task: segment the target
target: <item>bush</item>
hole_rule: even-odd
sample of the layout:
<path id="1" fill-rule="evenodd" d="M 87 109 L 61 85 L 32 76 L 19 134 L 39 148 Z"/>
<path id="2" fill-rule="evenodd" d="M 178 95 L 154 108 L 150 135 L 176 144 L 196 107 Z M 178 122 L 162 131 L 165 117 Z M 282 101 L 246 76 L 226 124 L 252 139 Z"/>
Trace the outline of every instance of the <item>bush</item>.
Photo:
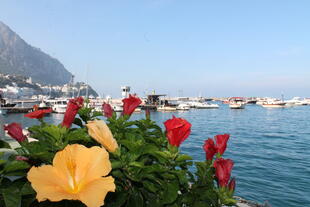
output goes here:
<path id="1" fill-rule="evenodd" d="M 236 201 L 232 198 L 234 189 L 234 179 L 229 182 L 232 165 L 228 167 L 225 159 L 221 158 L 224 152 L 220 152 L 220 148 L 225 151 L 229 135 L 225 137 L 224 143 L 220 143 L 224 135 L 217 135 L 216 144 L 210 145 L 206 143 L 204 148 L 208 156 L 208 160 L 201 162 L 193 162 L 192 158 L 188 155 L 181 153 L 178 147 L 188 136 L 190 131 L 190 125 L 186 120 L 174 117 L 165 123 L 166 131 L 162 130 L 148 115 L 145 119 L 131 121 L 128 114 L 117 117 L 115 113 L 106 120 L 108 128 L 103 121 L 99 121 L 101 114 L 88 107 L 73 107 L 79 102 L 71 100 L 65 115 L 66 123 L 78 112 L 78 116 L 74 120 L 75 128 L 64 127 L 63 124 L 55 125 L 46 123 L 40 118 L 40 125 L 29 127 L 30 136 L 38 141 L 30 142 L 25 139 L 19 139 L 20 147 L 15 149 L 16 153 L 5 159 L 4 152 L 0 161 L 0 206 L 10 207 L 83 206 L 100 206 L 104 202 L 105 206 L 112 207 L 146 207 L 218 207 L 224 205 L 234 205 Z M 101 204 L 94 204 L 92 198 L 85 198 L 84 190 L 88 184 L 81 179 L 81 174 L 88 179 L 89 183 L 99 184 L 102 180 L 114 178 L 114 183 L 106 184 L 109 188 L 102 185 L 103 191 L 98 193 L 103 199 Z M 54 173 L 52 167 L 56 168 L 57 162 L 64 162 L 66 167 L 57 169 L 67 171 L 60 175 L 55 172 L 53 180 L 49 181 L 52 177 L 45 177 L 39 187 L 38 173 L 48 166 L 50 170 L 45 174 Z M 103 154 L 109 151 L 107 160 L 97 162 L 97 156 L 90 160 L 86 158 L 90 149 Z M 107 166 L 103 171 L 109 172 L 109 166 L 113 167 L 109 174 L 95 176 L 91 166 L 95 166 L 99 162 Z M 64 190 L 70 181 L 66 182 L 61 186 L 54 185 L 63 181 L 65 173 L 69 174 L 73 179 L 74 192 Z M 73 156 L 72 160 L 65 158 L 65 153 L 75 145 L 74 151 L 80 149 L 85 151 L 84 157 L 79 155 L 78 151 Z M 14 138 L 23 136 L 17 134 L 18 128 L 9 134 Z M 78 169 L 84 162 L 91 162 L 83 171 Z M 8 144 L 1 141 L 0 148 L 9 148 Z M 194 166 L 197 172 L 193 173 L 190 169 Z M 89 178 L 92 174 L 92 180 L 98 179 L 95 183 Z M 55 189 L 49 187 L 52 181 Z M 51 193 L 47 195 L 52 190 L 59 194 Z M 124 101 L 124 109 L 126 112 L 126 105 Z M 210 153 L 214 155 L 210 160 Z M 212 158 L 216 154 L 216 161 Z M 59 192 L 64 193 L 62 198 Z M 64 156 L 56 161 L 59 156 Z M 102 165 L 97 167 L 101 169 Z"/>

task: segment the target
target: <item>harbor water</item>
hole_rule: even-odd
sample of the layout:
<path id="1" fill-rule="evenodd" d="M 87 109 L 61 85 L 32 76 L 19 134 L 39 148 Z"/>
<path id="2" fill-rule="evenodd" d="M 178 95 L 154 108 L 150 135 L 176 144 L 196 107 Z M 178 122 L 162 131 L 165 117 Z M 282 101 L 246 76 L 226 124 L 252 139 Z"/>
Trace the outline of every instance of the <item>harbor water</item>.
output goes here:
<path id="1" fill-rule="evenodd" d="M 152 112 L 150 117 L 163 127 L 163 122 L 168 119 L 173 115 L 187 119 L 192 125 L 192 132 L 190 136 L 181 146 L 181 151 L 189 154 L 196 160 L 201 161 L 205 159 L 205 154 L 202 148 L 204 140 L 217 134 L 229 133 L 231 136 L 224 157 L 232 159 L 235 163 L 232 174 L 236 177 L 237 182 L 236 195 L 244 198 L 262 203 L 266 200 L 272 207 L 301 207 L 310 206 L 310 122 L 310 106 L 306 106 L 278 109 L 268 109 L 255 105 L 249 105 L 243 110 L 230 110 L 227 105 L 220 105 L 220 109 L 211 109 L 197 110 L 193 109 L 183 112 L 171 112 L 167 113 L 159 112 Z M 23 117 L 23 114 L 9 114 L 4 117 L 3 123 L 20 122 L 25 128 L 39 122 Z M 59 114 L 54 114 L 46 118 L 47 121 L 57 124 L 62 121 L 63 115 Z M 138 113 L 133 115 L 132 119 L 137 119 L 144 118 L 144 113 Z"/>

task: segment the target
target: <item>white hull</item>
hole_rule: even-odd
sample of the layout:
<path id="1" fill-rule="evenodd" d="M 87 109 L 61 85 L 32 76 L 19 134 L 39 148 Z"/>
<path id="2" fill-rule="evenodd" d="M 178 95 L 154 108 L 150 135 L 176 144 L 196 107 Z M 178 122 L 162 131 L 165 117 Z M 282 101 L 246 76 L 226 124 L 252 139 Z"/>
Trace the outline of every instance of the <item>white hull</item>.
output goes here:
<path id="1" fill-rule="evenodd" d="M 62 114 L 66 112 L 67 105 L 54 105 L 52 108 L 53 112 L 58 113 L 62 113 Z"/>
<path id="2" fill-rule="evenodd" d="M 123 112 L 123 107 L 120 105 L 112 105 L 113 111 L 118 112 Z"/>
<path id="3" fill-rule="evenodd" d="M 182 110 L 185 111 L 190 110 L 190 106 L 186 104 L 181 104 L 179 105 L 178 105 L 176 109 L 178 110 Z"/>
<path id="4" fill-rule="evenodd" d="M 265 108 L 283 108 L 287 106 L 284 104 L 263 104 L 261 105 Z"/>
<path id="5" fill-rule="evenodd" d="M 166 106 L 159 106 L 158 108 L 157 106 L 157 111 L 176 111 L 177 110 L 176 107 Z"/>
<path id="6" fill-rule="evenodd" d="M 232 109 L 245 109 L 245 104 L 229 104 L 229 107 Z"/>
<path id="7" fill-rule="evenodd" d="M 199 105 L 195 107 L 198 109 L 215 109 L 219 108 L 219 105 L 215 104 L 205 104 L 203 105 Z"/>
<path id="8" fill-rule="evenodd" d="M 136 113 L 138 113 L 142 111 L 141 108 L 137 108 L 133 111 Z"/>

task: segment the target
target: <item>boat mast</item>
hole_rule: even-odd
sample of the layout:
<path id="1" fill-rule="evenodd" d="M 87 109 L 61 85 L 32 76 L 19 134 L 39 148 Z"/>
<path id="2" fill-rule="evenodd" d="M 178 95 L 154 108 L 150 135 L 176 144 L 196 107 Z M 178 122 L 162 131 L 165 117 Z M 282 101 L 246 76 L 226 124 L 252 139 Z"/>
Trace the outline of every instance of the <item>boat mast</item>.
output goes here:
<path id="1" fill-rule="evenodd" d="M 88 76 L 89 68 L 87 65 L 86 72 L 86 94 L 85 95 L 87 100 L 88 98 Z"/>

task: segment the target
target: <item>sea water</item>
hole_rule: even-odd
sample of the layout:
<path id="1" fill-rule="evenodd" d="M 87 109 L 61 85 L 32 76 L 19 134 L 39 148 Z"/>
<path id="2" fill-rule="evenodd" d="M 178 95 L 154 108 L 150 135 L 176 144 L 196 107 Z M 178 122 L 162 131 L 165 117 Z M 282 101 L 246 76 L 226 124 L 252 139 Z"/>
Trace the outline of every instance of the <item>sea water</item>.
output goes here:
<path id="1" fill-rule="evenodd" d="M 218 134 L 228 133 L 231 135 L 224 158 L 232 159 L 235 163 L 232 174 L 237 179 L 236 195 L 246 199 L 261 202 L 267 201 L 274 207 L 310 207 L 310 106 L 303 106 L 279 109 L 268 109 L 255 105 L 247 105 L 245 109 L 237 110 L 229 109 L 227 105 L 220 105 L 220 109 L 191 109 L 190 111 L 178 112 L 155 112 L 151 113 L 151 118 L 157 122 L 160 126 L 164 127 L 163 122 L 168 119 L 172 118 L 172 115 L 184 118 L 192 124 L 192 131 L 190 136 L 181 146 L 181 151 L 190 154 L 194 160 L 201 161 L 205 159 L 205 153 L 202 147 L 206 138 L 211 138 Z M 27 127 L 39 122 L 26 118 L 21 114 L 10 114 L 4 117 L 4 123 L 18 122 Z M 62 121 L 63 115 L 59 114 L 53 114 L 52 116 L 46 117 L 46 121 L 57 124 Z M 136 119 L 145 118 L 144 113 L 133 114 L 132 119 Z"/>

